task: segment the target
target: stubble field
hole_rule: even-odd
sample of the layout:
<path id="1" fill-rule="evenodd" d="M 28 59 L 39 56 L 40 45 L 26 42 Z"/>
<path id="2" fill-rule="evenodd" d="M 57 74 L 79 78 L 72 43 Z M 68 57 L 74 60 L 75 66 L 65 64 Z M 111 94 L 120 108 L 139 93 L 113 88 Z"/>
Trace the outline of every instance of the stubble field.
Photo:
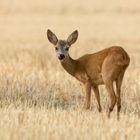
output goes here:
<path id="1" fill-rule="evenodd" d="M 78 140 L 92 140 L 96 139 L 103 140 L 139 140 L 140 136 L 139 130 L 140 130 L 140 62 L 140 6 L 138 0 L 123 1 L 119 0 L 114 2 L 110 0 L 106 1 L 98 1 L 92 0 L 86 1 L 76 0 L 67 1 L 61 0 L 57 1 L 35 0 L 23 0 L 25 1 L 17 0 L 4 0 L 0 2 L 0 140 L 63 140 L 67 139 Z M 64 71 L 56 57 L 55 51 L 53 47 L 48 41 L 46 36 L 46 32 L 48 28 L 55 32 L 59 38 L 66 39 L 68 35 L 76 29 L 79 31 L 79 37 L 76 43 L 70 48 L 70 55 L 75 59 L 86 53 L 95 52 L 107 47 L 117 45 L 122 46 L 128 53 L 130 55 L 131 61 L 130 65 L 125 75 L 122 88 L 122 107 L 120 116 L 120 120 L 118 123 L 116 116 L 116 106 L 109 120 L 107 117 L 108 95 L 104 86 L 100 86 L 101 104 L 103 109 L 102 113 L 98 113 L 94 94 L 92 94 L 92 102 L 91 109 L 87 111 L 83 109 L 84 103 L 84 95 L 82 87 L 79 82 Z"/>

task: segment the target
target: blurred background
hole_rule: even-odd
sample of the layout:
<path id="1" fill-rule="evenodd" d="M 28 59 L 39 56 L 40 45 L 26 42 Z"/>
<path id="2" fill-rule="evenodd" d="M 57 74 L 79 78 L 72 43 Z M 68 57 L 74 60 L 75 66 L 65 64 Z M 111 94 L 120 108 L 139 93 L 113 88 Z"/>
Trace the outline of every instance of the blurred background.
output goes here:
<path id="1" fill-rule="evenodd" d="M 61 93 L 65 92 L 70 94 L 71 93 L 75 94 L 76 93 L 81 95 L 81 88 L 76 80 L 64 71 L 57 59 L 53 46 L 48 41 L 46 35 L 47 29 L 51 29 L 60 39 L 67 39 L 68 35 L 76 29 L 79 31 L 79 37 L 76 43 L 70 48 L 70 55 L 75 59 L 86 53 L 90 53 L 98 51 L 107 47 L 116 45 L 121 46 L 127 51 L 131 58 L 131 63 L 126 73 L 124 86 L 126 86 L 125 91 L 129 86 L 129 90 L 127 90 L 126 95 L 131 94 L 135 89 L 135 95 L 139 97 L 138 93 L 140 86 L 138 81 L 140 73 L 140 32 L 139 28 L 140 24 L 140 4 L 139 0 L 92 0 L 55 0 L 57 1 L 49 0 L 0 0 L 0 75 L 1 83 L 9 83 L 11 89 L 15 88 L 19 92 L 18 88 L 23 92 L 49 93 L 52 88 L 55 94 L 58 88 L 58 92 Z M 65 77 L 66 83 L 62 82 L 62 77 Z M 2 84 L 1 89 L 6 86 Z M 7 91 L 12 93 L 12 90 Z M 7 92 L 6 87 L 5 92 Z"/>
<path id="2" fill-rule="evenodd" d="M 0 129 L 0 140 L 27 140 L 31 139 L 35 140 L 58 139 L 90 139 L 109 140 L 107 139 L 139 140 L 140 136 L 139 132 L 140 128 L 140 42 L 140 0 L 0 0 Z M 131 59 L 130 65 L 125 73 L 124 80 L 122 87 L 122 101 L 121 118 L 119 123 L 116 118 L 116 107 L 110 117 L 110 119 L 107 119 L 108 103 L 108 95 L 104 86 L 100 86 L 101 103 L 103 111 L 100 115 L 97 110 L 95 97 L 92 93 L 91 107 L 91 111 L 83 111 L 84 101 L 85 100 L 83 90 L 79 82 L 64 70 L 56 56 L 54 47 L 47 39 L 46 33 L 47 29 L 51 29 L 56 34 L 59 39 L 67 39 L 68 35 L 77 29 L 79 32 L 79 37 L 75 44 L 71 47 L 70 52 L 71 57 L 75 59 L 87 53 L 93 53 L 105 48 L 116 45 L 121 46 L 127 51 Z"/>
<path id="3" fill-rule="evenodd" d="M 98 50 L 99 47 L 103 48 L 109 45 L 122 45 L 131 46 L 131 49 L 136 50 L 138 49 L 137 45 L 140 41 L 139 40 L 140 32 L 139 28 L 140 22 L 140 6 L 138 0 L 108 0 L 101 1 L 103 0 L 87 0 L 89 1 L 79 0 L 75 1 L 75 0 L 66 1 L 62 0 L 51 1 L 47 0 L 23 0 L 25 1 L 17 0 L 0 0 L 0 29 L 1 33 L 0 34 L 1 42 L 6 41 L 29 43 L 31 40 L 33 44 L 39 43 L 43 43 L 47 42 L 46 37 L 46 31 L 49 27 L 53 31 L 61 38 L 66 38 L 73 30 L 78 29 L 79 31 L 79 38 L 78 43 L 82 43 L 80 49 L 85 49 L 82 53 L 89 50 L 91 51 L 93 49 Z M 101 46 L 100 45 L 104 43 L 108 43 Z M 91 46 L 88 45 L 92 42 Z"/>
<path id="4" fill-rule="evenodd" d="M 62 0 L 51 1 L 47 0 L 29 0 L 31 1 L 25 0 L 24 1 L 18 0 L 0 0 L 0 13 L 1 17 L 0 22 L 1 26 L 0 27 L 1 32 L 3 32 L 2 37 L 10 35 L 14 33 L 16 38 L 20 38 L 25 32 L 29 35 L 33 34 L 33 36 L 37 35 L 37 38 L 41 36 L 41 30 L 43 34 L 47 28 L 50 28 L 56 32 L 62 37 L 75 29 L 78 29 L 82 38 L 88 38 L 94 39 L 94 38 L 102 40 L 105 39 L 111 39 L 120 40 L 127 39 L 128 41 L 133 40 L 139 41 L 140 29 L 139 31 L 140 16 L 139 18 L 140 11 L 140 7 L 139 0 L 103 0 L 105 1 L 100 0 L 96 1 L 97 0 L 86 0 L 88 1 L 80 0 L 72 0 L 68 1 Z"/>

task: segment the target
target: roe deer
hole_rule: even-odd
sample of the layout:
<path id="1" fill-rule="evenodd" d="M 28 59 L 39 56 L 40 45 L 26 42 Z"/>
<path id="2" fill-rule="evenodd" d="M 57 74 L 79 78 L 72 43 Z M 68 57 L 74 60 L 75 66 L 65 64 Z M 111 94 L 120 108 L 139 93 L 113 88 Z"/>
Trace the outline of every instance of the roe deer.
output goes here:
<path id="1" fill-rule="evenodd" d="M 107 48 L 96 53 L 91 54 L 87 54 L 83 56 L 76 60 L 75 60 L 70 57 L 68 52 L 71 45 L 76 42 L 76 41 L 78 37 L 78 32 L 77 30 L 70 34 L 67 40 L 58 40 L 56 36 L 52 31 L 48 29 L 47 31 L 47 35 L 48 39 L 55 47 L 56 52 L 59 59 L 64 69 L 70 74 L 76 78 L 81 82 L 82 82 L 85 88 L 86 98 L 86 103 L 85 101 L 86 109 L 90 109 L 91 86 L 93 90 L 94 91 L 97 102 L 98 111 L 101 112 L 100 98 L 98 86 L 102 84 L 104 84 L 109 94 L 109 107 L 108 118 L 110 117 L 110 113 L 111 113 L 115 105 L 116 103 L 117 105 L 117 118 L 119 121 L 119 114 L 121 107 L 121 99 L 120 95 L 122 82 L 125 71 L 128 65 L 129 65 L 130 59 L 128 55 L 125 50 L 121 47 L 117 46 L 112 46 L 114 47 Z M 113 82 L 116 82 L 116 93 L 115 95 L 113 84 Z"/>

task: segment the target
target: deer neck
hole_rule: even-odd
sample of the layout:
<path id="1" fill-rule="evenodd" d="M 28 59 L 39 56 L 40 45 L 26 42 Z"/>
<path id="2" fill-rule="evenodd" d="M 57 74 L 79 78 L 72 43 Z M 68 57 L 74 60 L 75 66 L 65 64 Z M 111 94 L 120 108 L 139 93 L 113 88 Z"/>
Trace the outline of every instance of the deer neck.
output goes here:
<path id="1" fill-rule="evenodd" d="M 67 72 L 73 76 L 74 76 L 76 68 L 77 61 L 72 59 L 69 55 L 67 56 L 66 57 L 61 63 L 63 67 Z"/>

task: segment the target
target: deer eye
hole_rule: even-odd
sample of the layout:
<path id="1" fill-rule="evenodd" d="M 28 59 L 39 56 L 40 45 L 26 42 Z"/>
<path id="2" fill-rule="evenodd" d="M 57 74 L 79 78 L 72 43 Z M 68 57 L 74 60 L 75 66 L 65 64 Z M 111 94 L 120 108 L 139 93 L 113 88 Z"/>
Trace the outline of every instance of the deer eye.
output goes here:
<path id="1" fill-rule="evenodd" d="M 56 50 L 58 50 L 57 46 L 55 49 Z"/>
<path id="2" fill-rule="evenodd" d="M 70 50 L 68 49 L 70 48 L 65 48 L 66 51 Z"/>

